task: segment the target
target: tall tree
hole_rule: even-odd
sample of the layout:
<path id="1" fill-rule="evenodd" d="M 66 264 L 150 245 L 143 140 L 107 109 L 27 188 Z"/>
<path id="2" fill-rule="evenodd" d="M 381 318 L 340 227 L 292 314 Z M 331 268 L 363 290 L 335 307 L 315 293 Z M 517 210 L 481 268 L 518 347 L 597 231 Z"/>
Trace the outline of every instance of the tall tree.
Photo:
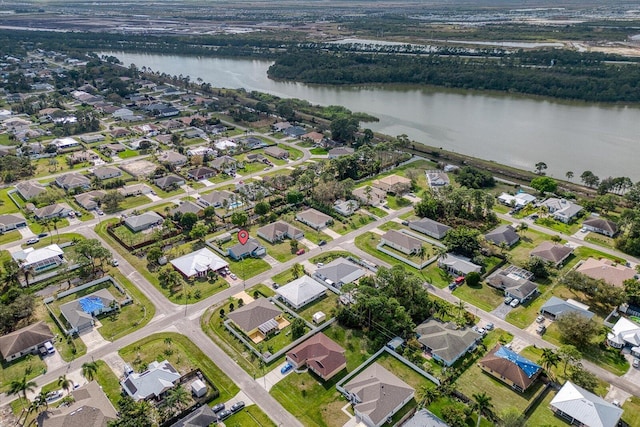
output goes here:
<path id="1" fill-rule="evenodd" d="M 478 413 L 478 417 L 476 427 L 480 426 L 482 416 L 488 418 L 492 415 L 492 411 L 493 405 L 491 402 L 492 398 L 484 392 L 480 393 L 474 394 L 472 396 L 475 401 L 473 405 L 473 409 Z"/>
<path id="2" fill-rule="evenodd" d="M 545 175 L 546 172 L 545 172 L 548 167 L 546 163 L 544 162 L 539 162 L 535 164 L 535 173 L 539 175 Z"/>
<path id="3" fill-rule="evenodd" d="M 27 400 L 26 396 L 27 392 L 34 392 L 37 385 L 34 381 L 28 381 L 25 373 L 21 378 L 12 380 L 9 385 L 8 394 L 11 395 L 19 395 L 24 409 L 25 407 L 24 405 Z"/>
<path id="4" fill-rule="evenodd" d="M 92 381 L 97 373 L 98 369 L 98 364 L 94 361 L 90 362 L 84 362 L 81 368 L 81 375 L 89 381 Z"/>
<path id="5" fill-rule="evenodd" d="M 73 385 L 72 381 L 65 376 L 67 375 L 61 375 L 60 377 L 59 375 L 57 382 L 58 386 L 62 388 L 68 394 Z"/>

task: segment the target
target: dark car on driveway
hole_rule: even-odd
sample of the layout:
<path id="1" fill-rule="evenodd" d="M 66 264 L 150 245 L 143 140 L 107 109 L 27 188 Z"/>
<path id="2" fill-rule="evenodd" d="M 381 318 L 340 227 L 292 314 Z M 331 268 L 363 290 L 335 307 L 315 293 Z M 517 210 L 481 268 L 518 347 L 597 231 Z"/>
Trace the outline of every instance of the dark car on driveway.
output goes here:
<path id="1" fill-rule="evenodd" d="M 224 403 L 220 403 L 218 404 L 217 404 L 212 407 L 212 411 L 215 413 L 217 413 L 225 409 L 225 405 Z"/>
<path id="2" fill-rule="evenodd" d="M 243 408 L 245 407 L 245 403 L 243 401 L 239 401 L 235 403 L 230 407 L 230 411 L 233 413 L 235 413 L 239 411 Z"/>
<path id="3" fill-rule="evenodd" d="M 220 421 L 224 420 L 233 414 L 230 410 L 223 410 L 217 414 L 218 418 Z"/>

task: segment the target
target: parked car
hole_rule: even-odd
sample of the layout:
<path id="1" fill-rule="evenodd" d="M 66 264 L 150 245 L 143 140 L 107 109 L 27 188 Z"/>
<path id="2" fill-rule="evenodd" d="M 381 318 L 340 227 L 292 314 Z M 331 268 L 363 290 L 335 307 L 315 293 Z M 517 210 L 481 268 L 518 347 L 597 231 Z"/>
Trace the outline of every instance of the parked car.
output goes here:
<path id="1" fill-rule="evenodd" d="M 486 334 L 486 330 L 484 328 L 480 328 L 476 331 L 483 336 Z"/>
<path id="2" fill-rule="evenodd" d="M 326 240 L 320 240 L 318 243 L 319 246 L 323 246 L 327 244 Z"/>
<path id="3" fill-rule="evenodd" d="M 225 409 L 225 405 L 224 403 L 220 403 L 218 404 L 217 404 L 212 407 L 212 411 L 215 413 L 217 413 Z"/>
<path id="4" fill-rule="evenodd" d="M 55 349 L 54 347 L 50 341 L 48 341 L 43 344 L 43 345 L 45 349 L 48 354 L 53 354 L 55 353 Z"/>
<path id="5" fill-rule="evenodd" d="M 635 368 L 639 368 L 640 366 L 640 359 L 636 358 L 635 357 L 632 363 L 632 366 Z"/>
<path id="6" fill-rule="evenodd" d="M 512 297 L 509 296 L 504 299 L 504 303 L 508 305 L 509 304 L 513 301 L 513 297 Z"/>
<path id="7" fill-rule="evenodd" d="M 245 407 L 245 403 L 242 401 L 238 401 L 232 405 L 230 409 L 232 413 L 235 413 L 239 411 L 243 408 Z"/>
<path id="8" fill-rule="evenodd" d="M 296 255 L 301 255 L 305 253 L 305 249 L 299 249 L 296 253 Z"/>
<path id="9" fill-rule="evenodd" d="M 100 216 L 104 215 L 104 212 L 101 210 L 97 210 L 97 214 Z"/>
<path id="10" fill-rule="evenodd" d="M 516 298 L 512 300 L 509 305 L 514 308 L 517 307 L 520 302 L 519 299 Z"/>
<path id="11" fill-rule="evenodd" d="M 408 226 L 409 224 L 409 222 L 405 220 L 404 220 L 400 223 L 403 225 Z"/>
<path id="12" fill-rule="evenodd" d="M 488 323 L 485 327 L 486 330 L 489 331 L 490 331 L 494 329 L 494 324 L 492 323 Z"/>
<path id="13" fill-rule="evenodd" d="M 546 326 L 542 325 L 539 325 L 536 330 L 537 333 L 541 335 L 543 335 L 546 331 Z"/>
<path id="14" fill-rule="evenodd" d="M 545 317 L 541 315 L 539 315 L 538 317 L 537 315 L 536 322 L 539 323 L 543 323 L 545 319 Z"/>
<path id="15" fill-rule="evenodd" d="M 230 410 L 223 410 L 217 414 L 218 418 L 220 421 L 224 420 L 233 414 L 232 413 Z"/>
<path id="16" fill-rule="evenodd" d="M 276 283 L 275 282 L 272 286 L 273 289 L 278 289 L 279 287 L 280 286 Z"/>
<path id="17" fill-rule="evenodd" d="M 112 265 L 117 267 L 119 265 L 119 261 L 117 259 L 113 259 L 112 261 Z"/>
<path id="18" fill-rule="evenodd" d="M 38 237 L 35 237 L 28 239 L 26 243 L 27 245 L 31 245 L 39 242 L 40 239 Z"/>
<path id="19" fill-rule="evenodd" d="M 60 390 L 56 390 L 48 393 L 47 392 L 46 398 L 45 398 L 47 402 L 51 402 L 56 400 L 62 397 L 63 396 L 63 392 Z"/>
<path id="20" fill-rule="evenodd" d="M 48 233 L 39 233 L 37 237 L 40 238 L 42 238 L 48 236 Z"/>
<path id="21" fill-rule="evenodd" d="M 238 278 L 236 274 L 232 273 L 229 274 L 229 275 L 233 280 L 237 280 L 237 278 Z"/>
<path id="22" fill-rule="evenodd" d="M 448 289 L 452 291 L 456 289 L 457 285 L 455 282 L 453 282 L 448 285 Z"/>
<path id="23" fill-rule="evenodd" d="M 281 374 L 285 374 L 290 371 L 293 367 L 293 365 L 292 364 L 287 362 L 281 369 Z"/>
<path id="24" fill-rule="evenodd" d="M 316 264 L 318 269 L 319 268 L 320 268 L 324 266 L 324 263 L 320 262 Z"/>

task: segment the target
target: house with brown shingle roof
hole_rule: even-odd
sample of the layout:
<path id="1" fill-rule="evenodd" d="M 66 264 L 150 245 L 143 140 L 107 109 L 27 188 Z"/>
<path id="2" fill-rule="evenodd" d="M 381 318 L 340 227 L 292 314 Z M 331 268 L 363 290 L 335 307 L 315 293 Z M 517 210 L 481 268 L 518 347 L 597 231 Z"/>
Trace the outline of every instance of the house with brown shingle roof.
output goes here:
<path id="1" fill-rule="evenodd" d="M 264 153 L 272 157 L 279 159 L 285 159 L 289 157 L 289 152 L 279 147 L 275 146 L 270 146 L 265 149 Z"/>
<path id="2" fill-rule="evenodd" d="M 279 329 L 279 322 L 283 317 L 283 312 L 275 305 L 265 298 L 258 298 L 252 302 L 227 314 L 227 316 L 238 328 L 255 342 L 259 342 L 265 337 Z"/>
<path id="3" fill-rule="evenodd" d="M 296 370 L 306 366 L 323 380 L 326 381 L 342 370 L 346 368 L 346 363 L 345 350 L 321 332 L 320 332 L 289 351 L 286 355 L 287 360 L 293 365 Z"/>
<path id="4" fill-rule="evenodd" d="M 354 189 L 352 192 L 353 197 L 360 201 L 360 203 L 373 206 L 378 206 L 387 202 L 387 195 L 386 191 L 380 189 L 375 187 L 369 186 L 365 186 Z"/>
<path id="5" fill-rule="evenodd" d="M 0 337 L 0 354 L 5 361 L 11 361 L 21 357 L 27 354 L 37 352 L 38 348 L 48 341 L 52 340 L 54 336 L 45 322 L 38 322 L 20 329 Z"/>
<path id="6" fill-rule="evenodd" d="M 478 362 L 478 366 L 486 373 L 500 380 L 510 386 L 515 390 L 521 393 L 525 391 L 532 385 L 543 370 L 540 366 L 507 348 L 498 343 L 484 358 Z"/>
<path id="7" fill-rule="evenodd" d="M 51 408 L 43 412 L 38 415 L 38 427 L 107 427 L 111 421 L 115 421 L 118 417 L 116 410 L 100 386 L 96 381 L 93 381 L 69 393 L 73 396 L 73 403 L 63 407 Z"/>
<path id="8" fill-rule="evenodd" d="M 317 230 L 325 228 L 332 219 L 330 216 L 323 213 L 315 209 L 311 208 L 304 211 L 300 212 L 296 214 L 296 220 L 297 220 Z"/>
<path id="9" fill-rule="evenodd" d="M 556 267 L 560 266 L 573 252 L 573 248 L 566 246 L 545 241 L 539 245 L 529 253 L 531 257 L 537 257 L 552 264 Z"/>
<path id="10" fill-rule="evenodd" d="M 593 217 L 586 220 L 582 223 L 583 227 L 590 231 L 598 233 L 609 237 L 613 237 L 618 231 L 618 227 L 616 223 L 612 221 L 603 218 Z"/>
<path id="11" fill-rule="evenodd" d="M 601 279 L 610 284 L 615 286 L 622 287 L 625 280 L 632 279 L 636 276 L 636 271 L 632 268 L 619 264 L 617 264 L 607 259 L 599 259 L 589 258 L 576 268 L 576 271 L 589 277 L 597 280 Z"/>
<path id="12" fill-rule="evenodd" d="M 17 192 L 21 195 L 24 200 L 29 200 L 37 196 L 42 193 L 46 192 L 46 187 L 36 181 L 23 181 L 16 184 L 16 188 Z"/>
<path id="13" fill-rule="evenodd" d="M 300 240 L 304 237 L 304 233 L 299 229 L 283 221 L 279 221 L 265 225 L 257 230 L 257 235 L 262 238 L 273 244 L 281 241 L 287 238 L 291 239 Z"/>
<path id="14" fill-rule="evenodd" d="M 388 193 L 397 194 L 401 194 L 406 192 L 410 190 L 411 186 L 411 180 L 407 178 L 395 174 L 376 180 L 372 181 L 372 186 L 380 189 Z"/>

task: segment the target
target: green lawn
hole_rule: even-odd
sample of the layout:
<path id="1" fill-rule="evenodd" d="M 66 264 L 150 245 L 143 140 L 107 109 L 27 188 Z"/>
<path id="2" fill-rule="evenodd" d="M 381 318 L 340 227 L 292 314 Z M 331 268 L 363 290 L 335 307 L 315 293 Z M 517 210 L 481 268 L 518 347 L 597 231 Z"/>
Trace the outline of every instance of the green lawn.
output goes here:
<path id="1" fill-rule="evenodd" d="M 141 195 L 137 196 L 126 197 L 123 201 L 119 203 L 120 210 L 126 210 L 138 207 L 139 206 L 144 205 L 150 202 L 150 199 L 146 196 Z"/>
<path id="2" fill-rule="evenodd" d="M 15 361 L 9 362 L 8 363 L 3 361 L 0 364 L 0 394 L 8 391 L 11 381 L 21 379 L 26 374 L 27 378 L 30 380 L 46 372 L 46 364 L 39 356 L 26 356 Z"/>
<path id="3" fill-rule="evenodd" d="M 278 144 L 278 147 L 285 150 L 290 153 L 289 154 L 289 159 L 294 161 L 299 159 L 303 157 L 303 152 L 295 148 L 282 144 Z"/>
<path id="4" fill-rule="evenodd" d="M 615 249 L 615 244 L 614 239 L 597 233 L 590 232 L 585 236 L 584 240 L 588 242 L 593 243 L 606 248 Z"/>
<path id="5" fill-rule="evenodd" d="M 531 251 L 543 242 L 551 239 L 551 236 L 540 232 L 536 230 L 529 229 L 520 233 L 521 239 L 516 244 L 512 246 L 508 252 L 511 257 L 512 263 L 522 267 L 529 260 Z"/>
<path id="6" fill-rule="evenodd" d="M 262 259 L 256 258 L 246 258 L 240 261 L 228 260 L 229 264 L 229 269 L 239 277 L 239 278 L 244 280 L 249 279 L 259 274 L 269 270 L 271 267 L 267 262 Z"/>
<path id="7" fill-rule="evenodd" d="M 290 224 L 304 232 L 304 237 L 313 243 L 318 244 L 320 240 L 324 240 L 327 242 L 333 240 L 330 236 L 320 231 L 315 230 L 305 224 L 295 220 L 295 215 L 291 213 L 282 216 L 280 219 Z"/>
<path id="8" fill-rule="evenodd" d="M 321 311 L 326 314 L 327 320 L 333 317 L 333 313 L 339 304 L 338 296 L 330 291 L 326 291 L 325 296 L 322 297 L 308 305 L 302 308 L 303 309 L 297 313 L 306 320 L 312 323 L 313 319 L 313 315 L 317 312 Z"/>
<path id="9" fill-rule="evenodd" d="M 547 393 L 547 394 L 534 408 L 527 418 L 527 425 L 534 426 L 557 427 L 566 427 L 568 424 L 560 418 L 556 417 L 550 407 L 550 403 L 557 393 L 551 388 Z"/>
<path id="10" fill-rule="evenodd" d="M 387 198 L 387 205 L 390 209 L 397 210 L 407 206 L 411 206 L 411 201 L 405 198 L 398 196 L 394 196 L 388 195 Z"/>
<path id="11" fill-rule="evenodd" d="M 139 155 L 139 152 L 134 150 L 132 150 L 128 149 L 124 151 L 117 154 L 117 156 L 123 159 L 134 157 L 135 157 Z"/>
<path id="12" fill-rule="evenodd" d="M 353 257 L 351 253 L 343 251 L 328 251 L 314 257 L 310 259 L 310 262 L 314 264 L 321 262 L 325 264 L 329 263 L 335 259 L 342 257 L 342 258 L 346 258 L 350 256 Z"/>
<path id="13" fill-rule="evenodd" d="M 1 245 L 13 242 L 21 239 L 22 237 L 19 231 L 15 230 L 2 234 L 0 234 L 0 245 Z"/>
<path id="14" fill-rule="evenodd" d="M 294 280 L 293 270 L 294 269 L 290 268 L 272 277 L 272 280 L 279 285 L 282 286 Z"/>
<path id="15" fill-rule="evenodd" d="M 349 233 L 375 220 L 370 215 L 364 215 L 360 213 L 356 213 L 351 216 L 343 223 L 339 221 L 334 221 L 334 224 L 330 226 L 332 230 L 342 235 Z"/>
<path id="16" fill-rule="evenodd" d="M 317 147 L 309 150 L 312 155 L 324 155 L 328 154 L 328 150 L 324 149 L 326 148 Z"/>
<path id="17" fill-rule="evenodd" d="M 386 217 L 388 214 L 388 212 L 380 208 L 372 206 L 365 206 L 364 209 L 368 211 L 374 215 L 380 218 Z"/>
<path id="18" fill-rule="evenodd" d="M 169 191 L 166 191 L 155 185 L 150 185 L 155 192 L 157 196 L 158 196 L 164 199 L 165 198 L 171 197 L 185 192 L 182 188 L 178 187 L 177 189 Z"/>
<path id="19" fill-rule="evenodd" d="M 178 333 L 165 332 L 154 334 L 121 349 L 119 353 L 126 362 L 136 369 L 155 360 L 160 361 L 166 359 L 182 374 L 197 368 L 201 370 L 214 384 L 221 394 L 216 402 L 225 402 L 237 394 L 239 387 L 219 368 L 191 341 L 185 336 Z"/>
<path id="20" fill-rule="evenodd" d="M 101 387 L 113 405 L 117 408 L 117 404 L 121 397 L 122 393 L 122 389 L 117 376 L 114 373 L 110 367 L 102 360 L 97 360 L 98 369 L 95 376 L 95 379 Z"/>
<path id="21" fill-rule="evenodd" d="M 32 222 L 29 227 L 35 234 L 39 234 L 45 232 L 51 234 L 52 232 L 55 233 L 52 223 L 49 229 L 46 228 L 41 224 L 37 222 Z M 69 221 L 65 218 L 61 218 L 56 225 L 58 229 L 64 228 L 69 226 Z"/>
<path id="22" fill-rule="evenodd" d="M 8 187 L 8 188 L 0 190 L 0 214 L 6 214 L 15 213 L 19 212 L 19 208 L 11 199 L 8 194 L 9 191 L 13 190 L 13 187 Z M 12 196 L 20 200 L 20 196 L 17 193 Z"/>
<path id="23" fill-rule="evenodd" d="M 425 281 L 441 289 L 449 285 L 453 279 L 451 275 L 446 271 L 437 266 L 437 261 L 428 266 L 420 272 L 420 277 L 423 277 Z"/>
<path id="24" fill-rule="evenodd" d="M 64 243 L 71 242 L 75 240 L 84 240 L 85 236 L 79 233 L 65 233 L 61 234 L 51 233 L 47 237 L 41 238 L 39 242 L 29 246 L 36 248 L 40 248 L 48 246 L 54 243 L 59 244 Z"/>
<path id="25" fill-rule="evenodd" d="M 377 251 L 377 246 L 380 242 L 380 236 L 372 232 L 366 232 L 355 237 L 355 245 L 360 249 L 366 252 L 374 257 L 386 262 L 391 265 L 402 264 L 406 270 L 415 273 L 419 273 L 418 270 L 391 256 L 378 250 Z M 387 250 L 392 248 L 386 247 Z M 403 253 L 402 256 L 407 257 Z"/>
<path id="26" fill-rule="evenodd" d="M 259 427 L 276 427 L 276 424 L 272 421 L 269 418 L 257 405 L 251 405 L 244 408 L 244 409 L 224 420 L 224 424 L 229 427 L 250 427 L 254 426 Z"/>
<path id="27" fill-rule="evenodd" d="M 504 292 L 490 286 L 483 282 L 475 287 L 471 287 L 465 283 L 454 290 L 453 295 L 483 310 L 490 312 L 501 304 L 504 299 Z"/>
<path id="28" fill-rule="evenodd" d="M 556 220 L 549 216 L 549 217 L 538 218 L 534 222 L 538 225 L 548 228 L 556 232 L 561 233 L 567 235 L 571 235 L 577 232 L 581 227 L 580 223 L 576 222 L 572 224 L 566 224 L 562 222 Z"/>
<path id="29" fill-rule="evenodd" d="M 262 239 L 257 239 L 267 248 L 267 254 L 271 256 L 280 262 L 283 263 L 291 259 L 296 257 L 296 254 L 291 252 L 290 240 L 285 240 L 276 244 L 272 244 Z M 299 242 L 298 243 L 298 249 L 304 249 L 306 252 L 308 249 L 306 246 Z"/>
<path id="30" fill-rule="evenodd" d="M 622 417 L 622 420 L 628 423 L 630 427 L 640 427 L 640 397 L 634 397 L 629 398 L 622 407 L 625 411 Z"/>
<path id="31" fill-rule="evenodd" d="M 395 221 L 389 221 L 377 227 L 379 228 L 379 229 L 384 231 L 395 230 L 401 230 L 403 229 L 408 230 L 408 228 L 402 225 L 402 224 Z"/>

